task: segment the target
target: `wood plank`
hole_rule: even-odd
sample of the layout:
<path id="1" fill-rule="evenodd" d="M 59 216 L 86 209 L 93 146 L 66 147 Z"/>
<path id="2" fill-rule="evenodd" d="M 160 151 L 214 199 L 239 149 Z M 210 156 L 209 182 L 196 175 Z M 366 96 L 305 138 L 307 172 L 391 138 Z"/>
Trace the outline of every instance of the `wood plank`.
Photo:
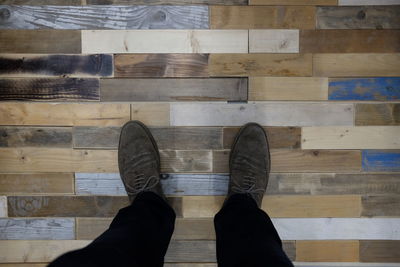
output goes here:
<path id="1" fill-rule="evenodd" d="M 117 54 L 114 59 L 115 73 L 115 77 L 122 77 L 126 78 L 133 77 L 209 77 L 208 62 L 209 54 L 132 54 L 134 55 L 126 54 Z"/>
<path id="2" fill-rule="evenodd" d="M 364 241 L 360 241 L 360 261 L 363 262 L 394 262 L 392 263 L 400 262 L 400 249 L 399 251 L 400 244 L 400 240 L 392 240 L 378 241 L 366 240 Z"/>
<path id="3" fill-rule="evenodd" d="M 155 140 L 159 149 L 189 150 L 222 149 L 222 128 L 218 127 L 151 127 L 150 130 Z M 118 148 L 119 137 L 120 133 L 120 127 L 73 127 L 74 148 Z M 298 133 L 300 136 L 300 129 L 298 129 Z M 1 126 L 0 128 L 0 137 L 1 135 Z"/>
<path id="4" fill-rule="evenodd" d="M 123 30 L 119 31 L 109 30 L 82 30 L 82 53 L 248 53 L 248 30 L 151 30 L 147 31 L 139 30 Z M 113 40 L 112 42 L 107 40 Z"/>
<path id="5" fill-rule="evenodd" d="M 72 218 L 66 218 L 30 219 L 12 218 L 8 219 L 0 219 L 0 229 L 1 227 L 0 236 L 0 240 L 18 240 L 22 239 L 27 240 L 33 240 L 37 239 L 44 240 L 64 240 L 75 239 L 75 220 Z"/>
<path id="6" fill-rule="evenodd" d="M 6 196 L 0 196 L 0 217 L 7 217 L 8 215 L 7 198 Z"/>
<path id="7" fill-rule="evenodd" d="M 215 29 L 315 29 L 315 8 L 310 6 L 248 6 L 210 6 L 210 28 Z"/>
<path id="8" fill-rule="evenodd" d="M 182 150 L 174 150 L 176 151 L 168 150 L 160 151 L 162 170 L 164 172 L 179 172 L 196 173 L 212 172 L 212 151 L 208 151 L 202 150 L 198 151 Z"/>
<path id="9" fill-rule="evenodd" d="M 101 101 L 243 101 L 247 100 L 247 79 L 243 78 L 226 78 L 196 79 L 125 79 L 102 79 L 100 83 Z"/>
<path id="10" fill-rule="evenodd" d="M 210 57 L 209 64 L 210 76 L 288 76 L 312 76 L 312 54 L 228 54 L 212 54 Z"/>
<path id="11" fill-rule="evenodd" d="M 335 172 L 339 173 L 354 172 L 359 172 L 361 168 L 361 152 L 354 150 L 292 150 L 281 149 L 277 150 L 271 150 L 271 172 L 283 172 L 287 173 L 294 172 Z M 213 150 L 213 173 L 229 173 L 229 168 L 228 164 L 229 160 L 229 150 L 219 150 L 221 151 Z"/>
<path id="12" fill-rule="evenodd" d="M 254 101 L 269 101 L 284 100 L 282 101 L 291 100 L 300 101 L 307 100 L 311 101 L 328 100 L 328 78 L 308 77 L 249 77 L 249 100 Z"/>
<path id="13" fill-rule="evenodd" d="M 35 78 L 2 78 L 0 81 L 0 101 L 11 100 L 36 101 L 99 101 L 100 99 L 99 79 L 83 78 Z"/>
<path id="14" fill-rule="evenodd" d="M 346 196 L 340 196 L 265 196 L 263 203 L 261 208 L 268 213 L 270 217 L 279 218 L 288 218 L 337 217 L 359 217 L 361 213 L 361 196 L 350 195 Z M 220 209 L 225 199 L 225 196 L 186 196 L 182 198 L 183 218 L 212 218 Z"/>
<path id="15" fill-rule="evenodd" d="M 68 127 L 30 127 L 0 126 L 0 147 L 56 147 L 63 148 L 72 147 L 72 129 Z"/>
<path id="16" fill-rule="evenodd" d="M 258 30 L 249 30 L 249 52 L 252 53 L 299 53 L 299 30 L 270 30 L 260 29 Z"/>
<path id="17" fill-rule="evenodd" d="M 286 0 L 282 1 L 278 0 L 249 0 L 249 5 L 299 5 L 324 6 L 328 6 L 332 5 L 336 6 L 338 0 Z"/>
<path id="18" fill-rule="evenodd" d="M 0 176 L 0 194 L 12 195 L 25 194 L 74 194 L 74 177 L 72 173 L 46 173 L 22 174 L 2 173 Z"/>
<path id="19" fill-rule="evenodd" d="M 300 30 L 300 53 L 393 53 L 400 52 L 400 30 L 342 30 Z"/>
<path id="20" fill-rule="evenodd" d="M 208 29 L 208 6 L 165 6 L 93 6 L 44 6 L 3 6 L 1 7 L 10 13 L 6 20 L 2 22 L 0 28 L 5 29 L 109 29 L 120 30 L 131 29 Z"/>
<path id="21" fill-rule="evenodd" d="M 400 76 L 400 53 L 386 54 L 350 54 L 313 54 L 313 70 L 314 76 L 325 77 L 329 76 L 330 77 L 375 77 L 380 76 L 385 77 L 396 76 Z"/>
<path id="22" fill-rule="evenodd" d="M 186 240 L 188 241 L 180 241 L 170 242 L 167 252 L 165 256 L 165 262 L 216 262 L 216 246 L 215 241 L 192 241 Z"/>
<path id="23" fill-rule="evenodd" d="M 359 241 L 351 241 L 353 240 L 345 241 L 330 241 L 300 241 L 296 242 L 296 261 L 317 262 L 359 262 Z"/>
<path id="24" fill-rule="evenodd" d="M 398 0 L 378 0 L 380 1 L 374 0 L 338 0 L 340 6 L 355 6 L 359 5 L 363 6 L 372 5 L 380 6 L 385 5 L 399 5 L 400 3 L 400 1 Z"/>
<path id="25" fill-rule="evenodd" d="M 301 137 L 301 129 L 298 127 L 264 127 L 268 137 L 269 145 L 270 149 L 285 148 L 291 148 L 291 149 L 300 147 Z M 230 149 L 233 143 L 235 137 L 239 131 L 240 128 L 236 127 L 223 127 L 223 148 Z"/>
<path id="26" fill-rule="evenodd" d="M 170 103 L 156 102 L 149 102 L 143 103 L 137 102 L 131 104 L 131 120 L 139 120 L 148 126 L 170 126 Z"/>
<path id="27" fill-rule="evenodd" d="M 380 196 L 362 196 L 362 216 L 369 216 L 367 217 L 374 216 L 400 216 L 400 195 L 384 195 Z"/>
<path id="28" fill-rule="evenodd" d="M 362 150 L 362 167 L 363 171 L 376 172 L 382 171 L 383 172 L 400 172 L 400 150 Z"/>
<path id="29" fill-rule="evenodd" d="M 57 76 L 62 77 L 108 77 L 113 75 L 113 59 L 112 55 L 103 54 L 87 55 L 50 55 L 28 54 L 2 54 L 0 57 L 0 77 L 34 77 L 38 76 L 43 77 Z"/>
<path id="30" fill-rule="evenodd" d="M 193 4 L 216 5 L 247 5 L 248 0 L 137 0 L 133 1 L 127 0 L 86 0 L 88 5 L 107 5 L 118 4 L 141 5 L 161 5 L 159 4 L 166 5 L 178 5 Z"/>
<path id="31" fill-rule="evenodd" d="M 38 30 L 34 31 L 26 30 L 0 30 L 0 50 L 4 53 L 46 53 L 51 54 L 66 53 L 77 54 L 81 53 L 81 35 L 80 31 L 74 30 Z"/>
<path id="32" fill-rule="evenodd" d="M 2 3 L 4 5 L 78 5 L 78 6 L 82 4 L 82 0 L 3 0 Z"/>
<path id="33" fill-rule="evenodd" d="M 396 77 L 379 77 L 375 78 L 329 78 L 329 100 L 364 100 L 391 101 L 400 100 L 400 78 Z"/>
<path id="34" fill-rule="evenodd" d="M 362 126 L 358 127 L 302 127 L 302 138 L 301 145 L 302 149 L 400 149 L 400 127 L 392 126 Z"/>
<path id="35" fill-rule="evenodd" d="M 394 29 L 400 29 L 400 18 L 398 15 L 400 11 L 400 6 L 340 6 L 336 7 L 332 6 L 333 7 L 317 7 L 316 16 L 317 29 Z"/>
<path id="36" fill-rule="evenodd" d="M 241 126 L 249 122 L 255 122 L 261 125 L 276 126 L 316 126 L 353 125 L 353 108 L 352 104 L 327 103 L 300 103 L 277 102 L 271 103 L 260 102 L 240 103 L 233 103 L 229 104 L 223 103 L 179 103 L 175 102 L 170 104 L 170 116 L 171 126 Z"/>
<path id="37" fill-rule="evenodd" d="M 54 126 L 120 126 L 130 120 L 130 104 L 98 103 L 85 104 L 71 103 L 2 103 L 0 106 L 0 125 L 31 125 Z"/>
<path id="38" fill-rule="evenodd" d="M 381 104 L 355 104 L 355 125 L 362 126 L 369 125 L 367 126 L 374 125 L 400 125 L 400 103 L 383 103 Z"/>

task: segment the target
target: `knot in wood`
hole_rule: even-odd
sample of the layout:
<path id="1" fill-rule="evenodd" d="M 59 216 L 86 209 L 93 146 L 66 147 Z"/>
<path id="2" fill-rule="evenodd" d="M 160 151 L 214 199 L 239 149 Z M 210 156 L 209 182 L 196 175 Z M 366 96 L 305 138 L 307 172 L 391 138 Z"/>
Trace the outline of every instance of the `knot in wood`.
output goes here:
<path id="1" fill-rule="evenodd" d="M 0 21 L 7 21 L 11 16 L 11 10 L 7 8 L 0 8 Z"/>

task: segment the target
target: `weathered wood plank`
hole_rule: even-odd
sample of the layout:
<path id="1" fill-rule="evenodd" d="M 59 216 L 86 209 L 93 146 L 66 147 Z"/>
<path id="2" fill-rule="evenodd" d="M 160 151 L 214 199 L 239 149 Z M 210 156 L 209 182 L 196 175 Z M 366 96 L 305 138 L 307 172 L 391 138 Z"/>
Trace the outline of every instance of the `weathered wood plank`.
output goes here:
<path id="1" fill-rule="evenodd" d="M 8 215 L 7 198 L 6 196 L 0 196 L 0 217 L 7 217 Z"/>
<path id="2" fill-rule="evenodd" d="M 361 169 L 361 152 L 354 150 L 291 150 L 282 149 L 278 150 L 271 150 L 271 171 L 274 172 L 335 172 L 339 173 L 352 172 L 359 172 Z M 214 150 L 213 153 L 213 173 L 229 173 L 229 150 L 220 151 Z"/>
<path id="3" fill-rule="evenodd" d="M 51 54 L 66 53 L 77 54 L 81 53 L 81 35 L 80 31 L 74 30 L 37 30 L 33 31 L 27 30 L 0 30 L 0 49 L 2 53 L 46 53 Z"/>
<path id="4" fill-rule="evenodd" d="M 363 262 L 394 262 L 392 263 L 400 262 L 400 249 L 399 251 L 400 244 L 400 240 L 395 240 L 375 241 L 367 240 L 365 241 L 360 241 L 360 261 Z"/>
<path id="5" fill-rule="evenodd" d="M 329 100 L 372 100 L 383 101 L 400 100 L 400 78 L 396 77 L 379 77 L 377 78 L 333 78 L 329 79 Z"/>
<path id="6" fill-rule="evenodd" d="M 400 30 L 342 30 L 300 30 L 300 53 L 393 53 L 400 52 Z"/>
<path id="7" fill-rule="evenodd" d="M 40 173 L 28 174 L 2 173 L 0 176 L 0 193 L 8 195 L 29 194 L 74 194 L 74 177 L 73 173 Z"/>
<path id="8" fill-rule="evenodd" d="M 0 125 L 31 125 L 54 126 L 121 126 L 130 119 L 130 104 L 98 103 L 83 104 L 73 103 L 24 103 L 2 103 L 0 106 Z"/>
<path id="9" fill-rule="evenodd" d="M 343 6 L 355 6 L 359 5 L 363 6 L 372 5 L 380 6 L 385 5 L 400 5 L 400 1 L 398 0 L 338 0 L 338 5 Z"/>
<path id="10" fill-rule="evenodd" d="M 400 125 L 400 104 L 396 103 L 390 104 L 392 103 L 384 103 L 380 104 L 355 104 L 355 125 L 361 126 L 366 125 L 370 126 L 371 125 Z"/>
<path id="11" fill-rule="evenodd" d="M 260 29 L 258 30 L 249 30 L 249 52 L 252 53 L 299 53 L 299 30 L 264 30 Z"/>
<path id="12" fill-rule="evenodd" d="M 136 54 L 132 55 L 128 54 L 117 54 L 114 59 L 115 73 L 115 77 L 122 77 L 126 78 L 133 77 L 209 77 L 208 65 L 209 54 Z"/>
<path id="13" fill-rule="evenodd" d="M 170 118 L 171 126 L 241 126 L 249 122 L 256 122 L 261 125 L 276 126 L 314 126 L 353 125 L 353 107 L 351 104 L 327 103 L 290 103 L 286 102 L 278 103 L 268 103 L 256 102 L 244 104 L 240 103 L 225 104 L 225 103 L 176 103 L 170 103 Z"/>
<path id="14" fill-rule="evenodd" d="M 362 170 L 372 172 L 400 172 L 400 150 L 362 150 Z"/>
<path id="15" fill-rule="evenodd" d="M 210 28 L 215 29 L 294 29 L 315 29 L 315 7 L 307 6 L 237 6 L 210 6 Z"/>
<path id="16" fill-rule="evenodd" d="M 177 241 L 171 242 L 168 248 L 167 253 L 165 256 L 165 261 L 168 262 L 216 262 L 216 246 L 215 241 L 192 241 L 186 240 L 188 241 Z"/>
<path id="17" fill-rule="evenodd" d="M 206 6 L 147 6 L 143 5 L 129 6 L 49 6 L 43 5 L 39 6 L 0 6 L 3 12 L 9 12 L 10 15 L 0 22 L 0 29 L 111 29 L 115 30 L 138 29 L 208 29 L 208 7 Z"/>
<path id="18" fill-rule="evenodd" d="M 362 126 L 358 127 L 302 127 L 302 138 L 301 145 L 302 149 L 400 149 L 400 127 L 394 126 Z"/>
<path id="19" fill-rule="evenodd" d="M 248 30 L 151 30 L 147 31 L 139 30 L 123 30 L 119 31 L 109 30 L 82 30 L 82 53 L 248 53 Z M 107 40 L 113 40 L 111 43 Z"/>
<path id="20" fill-rule="evenodd" d="M 317 262 L 359 262 L 359 241 L 351 241 L 353 240 L 345 241 L 330 241 L 300 241 L 296 242 L 296 261 Z"/>
<path id="21" fill-rule="evenodd" d="M 284 1 L 278 0 L 249 0 L 249 5 L 301 5 L 322 6 L 328 6 L 332 5 L 336 6 L 338 0 L 282 0 Z"/>
<path id="22" fill-rule="evenodd" d="M 160 102 L 147 102 L 145 103 L 137 102 L 131 104 L 131 120 L 139 120 L 144 123 L 148 126 L 170 126 L 170 103 Z"/>
<path id="23" fill-rule="evenodd" d="M 312 76 L 312 54 L 228 54 L 210 54 L 209 66 L 210 76 L 288 76 Z"/>
<path id="24" fill-rule="evenodd" d="M 243 101 L 247 100 L 247 79 L 243 78 L 213 78 L 209 79 L 102 79 L 100 83 L 101 101 Z"/>
<path id="25" fill-rule="evenodd" d="M 36 101 L 100 101 L 100 87 L 98 79 L 86 78 L 66 78 L 68 79 L 60 78 L 12 78 L 0 78 L 0 101 L 11 100 Z"/>
<path id="26" fill-rule="evenodd" d="M 164 150 L 160 151 L 162 171 L 165 172 L 179 172 L 196 173 L 212 172 L 212 151 L 208 151 L 202 150 L 198 151 L 182 150 Z"/>
<path id="27" fill-rule="evenodd" d="M 313 54 L 313 70 L 314 76 L 325 77 L 374 77 L 381 76 L 383 77 L 400 76 L 400 53 L 384 54 L 350 54 Z"/>
<path id="28" fill-rule="evenodd" d="M 400 216 L 400 195 L 383 195 L 379 196 L 362 196 L 362 216 L 392 216 L 392 217 L 396 216 Z"/>
<path id="29" fill-rule="evenodd" d="M 0 57 L 0 77 L 34 77 L 38 76 L 43 77 L 51 76 L 70 77 L 108 77 L 113 75 L 113 59 L 112 55 L 103 54 L 87 55 L 54 55 L 22 54 L 2 54 Z"/>
<path id="30" fill-rule="evenodd" d="M 249 100 L 254 101 L 284 100 L 282 101 L 291 100 L 296 100 L 300 101 L 307 100 L 313 101 L 326 100 L 328 99 L 328 78 L 306 77 L 249 77 Z"/>
<path id="31" fill-rule="evenodd" d="M 78 6 L 82 4 L 82 0 L 3 0 L 2 3 L 2 4 L 7 5 L 63 5 L 72 5 L 70 6 L 78 5 Z"/>
<path id="32" fill-rule="evenodd" d="M 64 240 L 75 239 L 75 220 L 68 218 L 60 219 L 62 218 L 34 219 L 29 219 L 11 218 L 9 219 L 0 219 L 0 239 L 3 240 L 33 240 L 37 239 L 44 240 Z"/>
<path id="33" fill-rule="evenodd" d="M 247 5 L 248 0 L 137 0 L 133 1 L 127 0 L 86 0 L 88 5 L 110 5 L 114 4 L 145 5 L 161 5 L 159 4 L 166 5 L 183 5 L 187 4 L 222 5 Z"/>
<path id="34" fill-rule="evenodd" d="M 344 7 L 346 6 L 330 7 L 317 7 L 316 14 L 317 29 L 390 29 L 400 29 L 400 19 L 399 15 L 400 9 L 400 5 L 398 6 L 352 6 Z"/>

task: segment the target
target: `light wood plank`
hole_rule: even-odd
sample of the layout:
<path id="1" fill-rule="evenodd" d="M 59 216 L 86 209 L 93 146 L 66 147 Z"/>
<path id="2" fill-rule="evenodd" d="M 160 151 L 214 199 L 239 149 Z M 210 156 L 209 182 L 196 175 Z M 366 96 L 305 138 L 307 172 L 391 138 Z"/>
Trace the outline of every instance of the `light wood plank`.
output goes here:
<path id="1" fill-rule="evenodd" d="M 248 31 L 244 30 L 152 30 L 150 31 L 136 30 L 116 31 L 110 30 L 82 30 L 82 53 L 247 53 L 248 49 Z"/>
<path id="2" fill-rule="evenodd" d="M 7 5 L 78 5 L 78 6 L 82 4 L 82 0 L 3 0 L 2 3 L 2 4 Z"/>
<path id="3" fill-rule="evenodd" d="M 372 77 L 381 76 L 385 77 L 396 76 L 400 76 L 400 53 L 386 54 L 350 54 L 314 54 L 313 59 L 313 70 L 314 76 L 325 77 L 355 77 L 359 76 Z"/>
<path id="4" fill-rule="evenodd" d="M 0 217 L 6 217 L 8 216 L 7 197 L 5 196 L 0 196 Z"/>
<path id="5" fill-rule="evenodd" d="M 142 122 L 148 126 L 170 126 L 170 103 L 151 102 L 143 103 L 137 102 L 131 104 L 131 120 L 138 120 Z"/>
<path id="6" fill-rule="evenodd" d="M 197 173 L 212 172 L 212 151 L 205 151 L 175 150 L 177 151 L 168 150 L 160 151 L 162 171 L 165 172 L 178 172 Z"/>
<path id="7" fill-rule="evenodd" d="M 249 77 L 249 100 L 254 101 L 294 100 L 298 101 L 307 100 L 313 101 L 326 100 L 328 99 L 328 78 L 306 77 Z"/>
<path id="8" fill-rule="evenodd" d="M 400 249 L 399 251 L 400 244 L 400 240 L 380 241 L 375 241 L 369 240 L 367 241 L 360 241 L 360 261 L 365 262 L 394 262 L 392 263 L 400 262 Z"/>
<path id="9" fill-rule="evenodd" d="M 210 57 L 209 64 L 210 76 L 288 76 L 312 76 L 312 54 L 228 54 L 230 55 L 222 54 L 211 54 Z"/>
<path id="10" fill-rule="evenodd" d="M 91 104 L 86 104 L 70 103 L 72 104 L 58 103 L 2 103 L 0 106 L 0 125 L 32 125 L 55 126 L 112 126 L 121 126 L 130 119 L 130 104 L 113 104 L 115 103 L 99 104 L 95 103 Z"/>
<path id="11" fill-rule="evenodd" d="M 296 242 L 296 260 L 300 261 L 315 262 L 359 262 L 359 241 L 352 241 L 300 241 Z"/>
<path id="12" fill-rule="evenodd" d="M 383 125 L 400 125 L 400 103 L 384 103 L 380 104 L 356 104 L 355 109 L 355 125 L 360 126 Z"/>
<path id="13" fill-rule="evenodd" d="M 379 196 L 362 196 L 362 216 L 396 216 L 400 216 L 400 196 L 396 195 L 383 195 Z"/>
<path id="14" fill-rule="evenodd" d="M 133 1 L 129 0 L 86 0 L 88 5 L 109 5 L 116 4 L 139 5 L 181 5 L 192 4 L 217 5 L 247 5 L 248 1 L 246 0 L 137 0 Z M 24 1 L 30 1 L 26 0 Z"/>
<path id="15" fill-rule="evenodd" d="M 252 53 L 299 53 L 299 30 L 249 30 L 249 52 Z"/>
<path id="16" fill-rule="evenodd" d="M 369 172 L 400 172 L 400 150 L 362 150 L 362 170 Z"/>
<path id="17" fill-rule="evenodd" d="M 259 7 L 251 6 L 212 6 L 210 9 L 210 27 L 213 29 L 291 29 L 315 29 L 315 8 L 310 6 L 257 6 Z"/>
<path id="18" fill-rule="evenodd" d="M 364 6 L 373 5 L 377 6 L 388 5 L 400 5 L 400 1 L 398 0 L 378 0 L 380 1 L 374 0 L 338 0 L 338 5 L 343 6 L 358 6 L 356 5 Z"/>
<path id="19" fill-rule="evenodd" d="M 305 5 L 318 6 L 322 6 L 337 5 L 337 0 L 286 0 L 282 1 L 278 0 L 249 0 L 249 5 Z"/>

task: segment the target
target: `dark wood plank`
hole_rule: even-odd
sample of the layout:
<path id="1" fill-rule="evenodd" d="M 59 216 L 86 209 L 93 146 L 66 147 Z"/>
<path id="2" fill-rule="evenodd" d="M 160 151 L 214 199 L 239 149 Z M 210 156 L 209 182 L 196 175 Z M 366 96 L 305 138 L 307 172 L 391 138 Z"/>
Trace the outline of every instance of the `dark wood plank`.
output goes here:
<path id="1" fill-rule="evenodd" d="M 400 52 L 400 30 L 300 30 L 300 53 L 383 53 Z"/>
<path id="2" fill-rule="evenodd" d="M 72 129 L 65 127 L 14 127 L 0 126 L 0 147 L 64 147 L 72 147 Z"/>
<path id="3" fill-rule="evenodd" d="M 363 171 L 376 172 L 400 172 L 400 150 L 363 150 L 362 153 L 362 167 Z"/>
<path id="4" fill-rule="evenodd" d="M 269 145 L 271 149 L 278 148 L 300 148 L 301 138 L 301 128 L 297 127 L 264 127 L 268 136 Z M 223 148 L 230 149 L 233 143 L 234 139 L 240 128 L 236 127 L 224 127 L 223 130 Z"/>
<path id="5" fill-rule="evenodd" d="M 33 6 L 19 6 L 13 5 L 1 7 L 3 13 L 9 14 L 1 20 L 0 29 L 104 29 L 112 29 L 116 30 L 135 29 L 208 29 L 208 6 L 194 6 L 190 5 L 182 6 L 99 6 L 55 6 L 51 5 Z"/>
<path id="6" fill-rule="evenodd" d="M 400 125 L 400 104 L 396 103 L 389 103 L 381 104 L 356 104 L 355 111 L 355 125 L 359 126 L 372 125 Z"/>
<path id="7" fill-rule="evenodd" d="M 116 4 L 143 5 L 177 5 L 194 4 L 217 5 L 247 5 L 249 0 L 137 0 L 133 1 L 129 0 L 86 0 L 87 5 L 111 5 Z"/>
<path id="8" fill-rule="evenodd" d="M 99 80 L 90 78 L 42 78 L 4 78 L 0 80 L 0 101 L 9 100 L 50 101 L 100 101 L 99 90 Z"/>
<path id="9" fill-rule="evenodd" d="M 392 263 L 400 262 L 400 240 L 360 240 L 360 261 L 363 262 L 394 262 Z"/>
<path id="10" fill-rule="evenodd" d="M 115 77 L 126 77 L 124 78 L 133 77 L 209 77 L 208 62 L 209 54 L 136 54 L 132 55 L 126 54 L 117 54 L 115 57 Z"/>
<path id="11" fill-rule="evenodd" d="M 361 216 L 375 217 L 376 216 L 400 216 L 400 195 L 385 195 L 383 196 L 362 196 L 362 212 Z"/>
<path id="12" fill-rule="evenodd" d="M 0 76 L 9 77 L 21 77 L 50 76 L 73 77 L 108 77 L 113 75 L 113 60 L 112 55 L 101 54 L 87 55 L 38 55 L 4 54 L 0 56 Z"/>
<path id="13" fill-rule="evenodd" d="M 316 17 L 317 23 L 317 29 L 400 29 L 400 5 L 396 6 L 347 6 L 317 7 Z"/>
<path id="14" fill-rule="evenodd" d="M 81 33 L 77 30 L 37 30 L 33 31 L 29 30 L 0 30 L 0 51 L 3 53 L 46 53 L 51 54 L 64 53 L 77 54 L 81 53 Z"/>
<path id="15" fill-rule="evenodd" d="M 101 101 L 240 101 L 247 100 L 247 79 L 227 78 L 216 78 L 212 79 L 103 79 L 100 81 Z"/>

